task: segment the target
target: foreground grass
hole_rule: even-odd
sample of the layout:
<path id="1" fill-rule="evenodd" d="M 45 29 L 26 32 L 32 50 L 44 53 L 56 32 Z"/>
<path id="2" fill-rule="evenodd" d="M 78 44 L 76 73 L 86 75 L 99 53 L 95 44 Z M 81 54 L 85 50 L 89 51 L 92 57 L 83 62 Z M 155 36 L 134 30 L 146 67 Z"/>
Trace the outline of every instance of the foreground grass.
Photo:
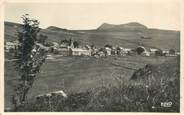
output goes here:
<path id="1" fill-rule="evenodd" d="M 127 78 L 123 75 L 119 76 L 112 76 L 114 80 L 111 84 L 107 84 L 106 81 L 101 80 L 101 85 L 96 87 L 91 87 L 86 90 L 72 92 L 68 92 L 68 98 L 64 99 L 63 97 L 57 96 L 50 98 L 43 98 L 40 100 L 31 99 L 25 104 L 17 108 L 13 111 L 29 111 L 27 112 L 36 111 L 40 111 L 44 112 L 49 111 L 54 111 L 58 112 L 62 111 L 69 112 L 75 111 L 98 112 L 179 112 L 180 104 L 179 105 L 180 100 L 179 75 L 179 63 L 178 59 L 173 58 L 173 59 L 159 65 L 149 66 L 148 69 L 143 68 L 136 71 L 143 71 L 137 73 L 137 79 L 124 79 Z M 161 106 L 161 102 L 172 102 L 172 105 L 169 107 L 165 107 Z M 151 72 L 147 71 L 150 70 Z"/>
<path id="2" fill-rule="evenodd" d="M 64 90 L 67 94 L 80 92 L 84 92 L 89 89 L 92 88 L 100 87 L 102 83 L 103 84 L 106 85 L 110 84 L 115 85 L 117 84 L 115 78 L 117 76 L 124 77 L 125 79 L 129 79 L 134 71 L 139 68 L 144 67 L 144 65 L 148 63 L 153 64 L 157 64 L 162 63 L 166 60 L 174 58 L 172 57 L 157 57 L 125 56 L 117 56 L 113 57 L 109 56 L 111 57 L 96 58 L 90 57 L 59 57 L 55 60 L 47 60 L 45 64 L 43 66 L 41 70 L 41 71 L 36 78 L 33 86 L 30 90 L 28 96 L 29 100 L 30 99 L 40 94 L 43 94 L 59 90 Z M 6 60 L 5 65 L 5 107 L 10 107 L 12 106 L 11 101 L 11 97 L 14 93 L 13 89 L 16 85 L 17 83 L 18 75 L 16 70 L 14 67 L 14 63 Z M 133 68 L 131 69 L 128 68 Z"/>
<path id="3" fill-rule="evenodd" d="M 98 88 L 88 90 L 88 91 L 77 93 L 71 94 L 70 93 L 68 98 L 66 99 L 62 99 L 64 98 L 58 96 L 48 99 L 50 98 L 42 98 L 44 99 L 33 101 L 35 102 L 28 103 L 16 109 L 18 110 L 15 111 L 56 111 L 58 112 L 63 111 L 68 112 L 75 111 L 80 112 L 78 111 L 95 112 L 179 112 L 179 80 L 177 79 L 172 80 L 166 79 L 158 79 L 157 81 L 148 85 L 145 85 L 145 82 L 129 81 L 130 82 L 122 81 L 124 82 L 119 82 L 119 85 L 115 86 L 102 86 Z M 161 106 L 161 102 L 172 102 L 172 106 L 170 107 L 163 107 Z"/>

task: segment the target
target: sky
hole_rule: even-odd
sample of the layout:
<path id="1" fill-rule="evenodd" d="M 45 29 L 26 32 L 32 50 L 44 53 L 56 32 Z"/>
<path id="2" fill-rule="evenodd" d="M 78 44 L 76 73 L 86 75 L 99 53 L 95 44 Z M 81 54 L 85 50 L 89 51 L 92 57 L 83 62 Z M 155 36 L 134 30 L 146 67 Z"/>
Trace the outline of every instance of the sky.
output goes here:
<path id="1" fill-rule="evenodd" d="M 95 29 L 103 23 L 118 24 L 122 24 L 132 22 L 138 22 L 145 25 L 150 28 L 154 28 L 172 30 L 180 30 L 180 4 L 179 0 L 145 0 L 147 1 L 141 0 L 134 0 L 136 1 L 128 0 L 120 2 L 94 2 L 90 3 L 86 2 L 68 3 L 64 2 L 56 3 L 6 3 L 5 8 L 5 21 L 16 22 L 21 23 L 22 21 L 20 17 L 24 14 L 28 13 L 32 17 L 39 20 L 41 28 L 46 28 L 50 26 L 55 26 L 63 28 L 75 30 L 82 29 Z"/>

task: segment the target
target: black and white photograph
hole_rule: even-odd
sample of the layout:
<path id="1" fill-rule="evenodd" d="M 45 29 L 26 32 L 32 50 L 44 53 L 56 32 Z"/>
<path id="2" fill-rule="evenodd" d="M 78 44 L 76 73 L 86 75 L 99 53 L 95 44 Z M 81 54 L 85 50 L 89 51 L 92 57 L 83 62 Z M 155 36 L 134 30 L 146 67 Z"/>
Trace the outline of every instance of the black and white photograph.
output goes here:
<path id="1" fill-rule="evenodd" d="M 116 2 L 107 2 L 103 1 L 89 2 L 5 2 L 4 7 L 4 65 L 4 106 L 4 112 L 99 112 L 133 112 L 172 113 L 180 113 L 181 109 L 180 76 L 180 57 L 181 15 L 181 0 L 124 0 Z"/>

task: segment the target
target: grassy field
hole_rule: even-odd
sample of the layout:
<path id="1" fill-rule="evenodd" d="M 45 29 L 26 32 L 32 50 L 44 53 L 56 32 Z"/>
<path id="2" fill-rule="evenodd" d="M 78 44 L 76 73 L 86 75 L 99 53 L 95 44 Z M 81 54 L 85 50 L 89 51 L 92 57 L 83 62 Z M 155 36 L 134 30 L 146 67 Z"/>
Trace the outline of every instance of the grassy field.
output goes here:
<path id="1" fill-rule="evenodd" d="M 134 74 L 137 73 L 138 72 L 136 79 L 135 80 L 135 75 L 130 78 L 131 79 L 126 79 L 122 76 L 113 76 L 113 80 L 111 80 L 111 83 L 103 82 L 99 85 L 97 81 L 98 79 L 92 83 L 97 87 L 87 88 L 80 91 L 76 90 L 68 93 L 68 98 L 65 99 L 61 96 L 56 96 L 49 98 L 42 98 L 38 100 L 32 100 L 32 99 L 22 106 L 18 107 L 15 111 L 41 111 L 45 112 L 47 111 L 70 112 L 74 111 L 78 112 L 82 111 L 83 112 L 138 112 L 179 112 L 180 104 L 180 82 L 179 78 L 180 74 L 179 69 L 179 58 L 172 58 L 174 59 L 169 59 L 160 64 L 157 63 L 144 66 L 134 72 Z M 169 106 L 164 106 L 160 103 L 168 103 L 168 102 L 172 104 L 168 107 Z M 110 77 L 110 75 L 106 75 L 106 79 Z M 86 86 L 83 82 L 80 86 Z M 76 86 L 80 84 L 72 84 Z M 91 79 L 87 81 L 92 81 Z M 79 78 L 78 76 L 75 77 Z M 90 78 L 85 78 L 88 79 Z"/>
<path id="2" fill-rule="evenodd" d="M 59 57 L 54 60 L 47 60 L 46 62 L 41 69 L 41 71 L 35 81 L 33 86 L 29 92 L 28 97 L 28 98 L 32 98 L 36 95 L 58 90 L 63 90 L 68 94 L 72 93 L 83 92 L 87 90 L 101 86 L 116 85 L 119 78 L 122 78 L 126 80 L 129 80 L 135 70 L 145 66 L 145 64 L 159 64 L 164 62 L 169 59 L 174 58 L 172 57 L 154 57 L 127 56 L 123 57 L 105 57 L 101 58 L 85 57 Z M 13 62 L 7 62 L 9 61 L 5 62 L 5 106 L 10 106 L 10 97 L 13 92 L 13 88 L 16 83 L 17 76 L 17 72 L 13 66 Z"/>

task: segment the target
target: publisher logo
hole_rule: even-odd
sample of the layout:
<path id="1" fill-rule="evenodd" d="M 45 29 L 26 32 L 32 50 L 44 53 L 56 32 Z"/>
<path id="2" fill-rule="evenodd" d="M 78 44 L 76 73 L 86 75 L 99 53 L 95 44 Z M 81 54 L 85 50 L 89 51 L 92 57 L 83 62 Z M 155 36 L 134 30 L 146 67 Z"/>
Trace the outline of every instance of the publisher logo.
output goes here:
<path id="1" fill-rule="evenodd" d="M 161 107 L 172 107 L 172 102 L 161 102 Z"/>

